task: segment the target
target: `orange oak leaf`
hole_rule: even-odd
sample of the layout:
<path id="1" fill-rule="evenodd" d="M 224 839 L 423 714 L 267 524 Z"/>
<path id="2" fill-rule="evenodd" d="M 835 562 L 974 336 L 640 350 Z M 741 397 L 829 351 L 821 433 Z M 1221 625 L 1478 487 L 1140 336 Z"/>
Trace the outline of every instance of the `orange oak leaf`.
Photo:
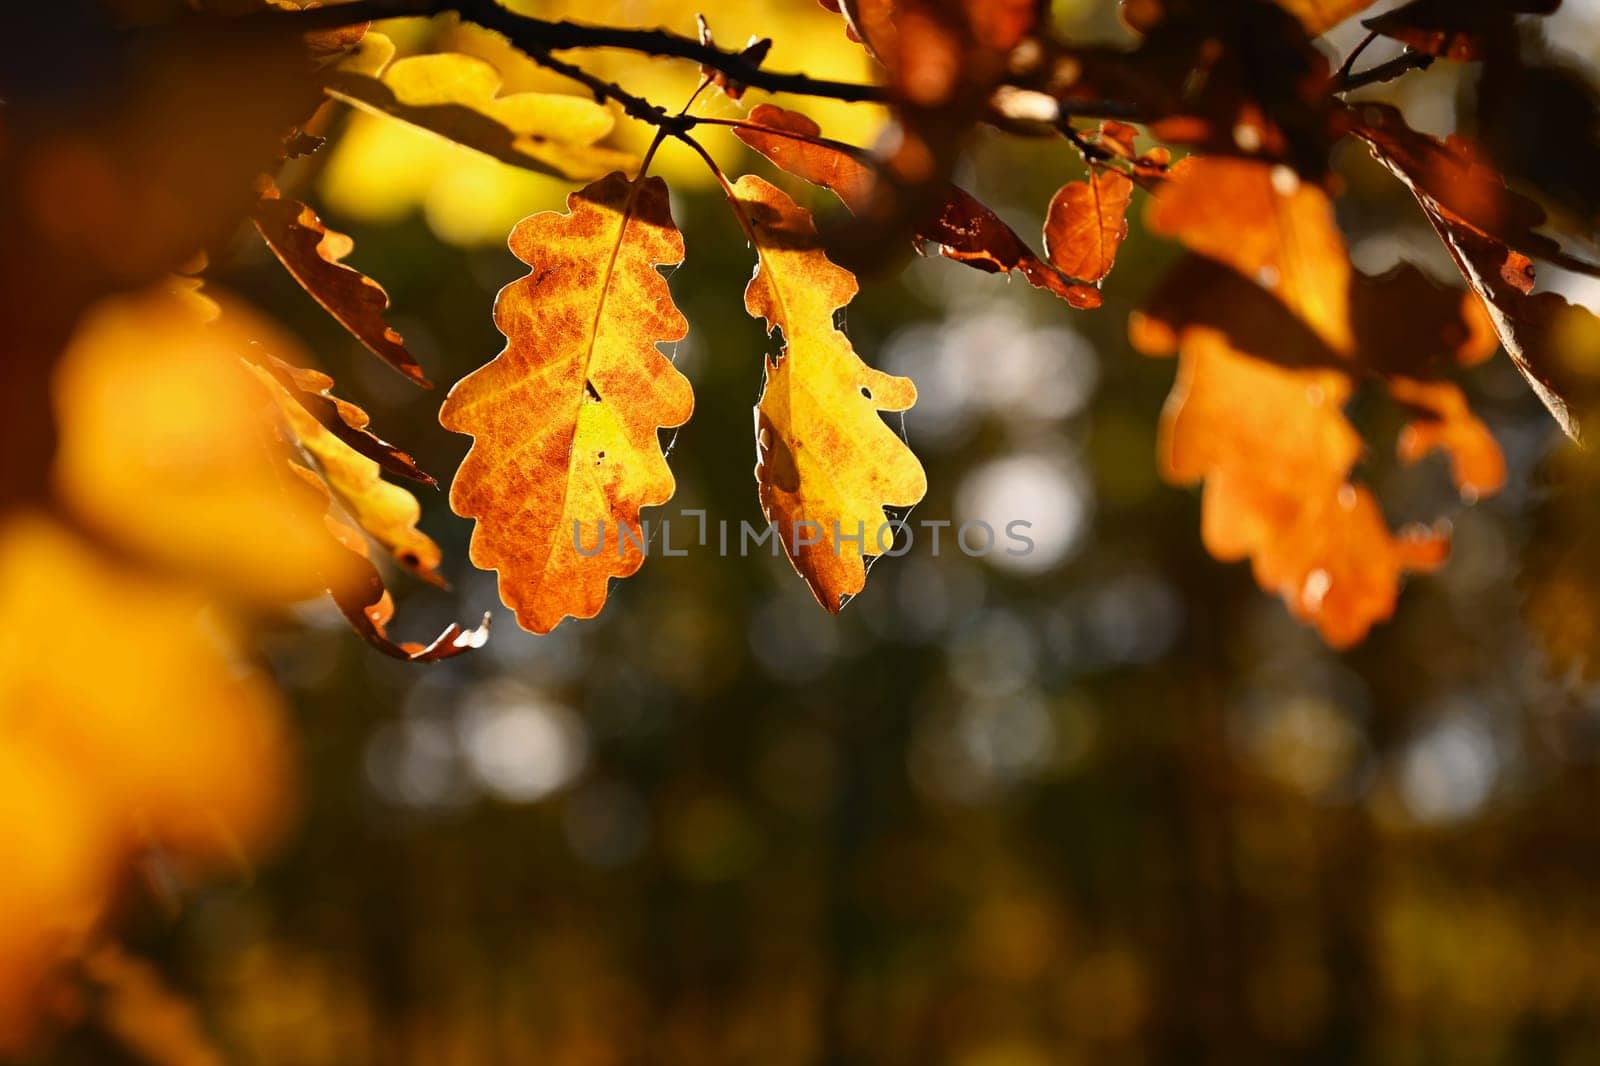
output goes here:
<path id="1" fill-rule="evenodd" d="M 935 245 L 942 256 L 991 273 L 1020 272 L 1034 287 L 1048 290 L 1080 310 L 1100 307 L 1102 296 L 1093 286 L 1076 283 L 1036 255 L 1019 236 L 992 211 L 959 186 L 949 185 L 942 196 L 934 198 L 936 211 L 916 225 L 917 238 Z M 752 110 L 747 122 L 734 131 L 742 141 L 788 173 L 833 192 L 854 215 L 866 214 L 872 201 L 876 179 L 866 151 L 821 138 L 820 126 L 803 114 L 763 103 Z"/>
<path id="2" fill-rule="evenodd" d="M 1448 553 L 1445 537 L 1418 528 L 1392 535 L 1371 492 L 1349 480 L 1363 443 L 1342 412 L 1353 391 L 1349 372 L 1340 366 L 1292 368 L 1269 364 L 1238 349 L 1225 331 L 1208 324 L 1187 326 L 1177 335 L 1135 322 L 1134 342 L 1152 354 L 1178 346 L 1181 370 L 1162 423 L 1162 473 L 1176 483 L 1204 482 L 1201 534 L 1210 552 L 1223 561 L 1249 558 L 1261 587 L 1281 595 L 1295 616 L 1316 626 L 1329 644 L 1348 647 L 1393 613 L 1403 574 L 1437 567 Z M 1152 231 L 1176 238 L 1193 251 L 1220 262 L 1272 295 L 1340 359 L 1355 359 L 1356 343 L 1351 304 L 1352 269 L 1326 193 L 1286 169 L 1239 160 L 1193 157 L 1179 164 L 1152 203 L 1148 220 Z"/>
<path id="3" fill-rule="evenodd" d="M 308 205 L 282 198 L 275 186 L 267 182 L 253 218 L 263 239 L 297 282 L 345 328 L 387 364 L 421 386 L 432 387 L 418 362 L 408 351 L 401 336 L 384 321 L 390 305 L 388 294 L 376 282 L 341 262 L 354 249 L 350 237 L 328 228 Z"/>
<path id="4" fill-rule="evenodd" d="M 834 322 L 835 312 L 852 301 L 858 289 L 854 276 L 830 261 L 821 249 L 811 215 L 780 190 L 758 177 L 747 174 L 731 190 L 758 254 L 759 266 L 744 295 L 747 311 L 784 335 L 784 351 L 766 362 L 766 381 L 757 409 L 758 464 L 755 471 L 764 515 L 775 525 L 790 559 L 820 603 L 832 613 L 865 587 L 866 561 L 893 546 L 892 528 L 886 521 L 885 507 L 909 508 L 921 500 L 928 487 L 922 467 L 908 447 L 884 422 L 879 412 L 909 410 L 917 397 L 913 382 L 869 368 Z"/>
<path id="5" fill-rule="evenodd" d="M 512 232 L 511 248 L 532 270 L 500 293 L 494 316 L 508 343 L 499 356 L 455 385 L 439 417 L 444 427 L 476 438 L 452 485 L 451 502 L 457 514 L 477 520 L 470 556 L 478 566 L 498 570 L 501 596 L 527 630 L 546 634 L 567 617 L 592 618 L 604 604 L 610 578 L 630 576 L 644 563 L 640 510 L 669 500 L 675 488 L 657 432 L 686 423 L 693 411 L 690 384 L 655 346 L 683 339 L 688 327 L 657 267 L 682 262 L 684 250 L 662 180 L 612 175 L 568 197 L 568 214 L 545 212 L 527 218 Z"/>
<path id="6" fill-rule="evenodd" d="M 1127 213 L 1134 187 L 1132 180 L 1117 170 L 1103 169 L 1091 174 L 1089 180 L 1069 183 L 1057 191 L 1050 204 L 1044 228 L 1045 250 L 1050 262 L 1065 275 L 1088 282 L 1099 282 L 1111 272 L 1118 249 L 1128 233 Z"/>

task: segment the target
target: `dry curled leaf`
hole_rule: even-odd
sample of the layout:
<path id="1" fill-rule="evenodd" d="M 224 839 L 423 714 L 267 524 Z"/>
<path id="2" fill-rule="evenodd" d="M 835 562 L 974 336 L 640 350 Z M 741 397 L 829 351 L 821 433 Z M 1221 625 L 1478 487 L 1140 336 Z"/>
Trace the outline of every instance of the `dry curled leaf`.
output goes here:
<path id="1" fill-rule="evenodd" d="M 355 451 L 378 464 L 385 472 L 433 487 L 437 484 L 435 479 L 420 468 L 409 454 L 375 435 L 370 429 L 370 415 L 353 403 L 332 394 L 333 379 L 319 371 L 293 366 L 269 354 L 256 360 L 258 367 L 266 372 L 309 414 L 337 439 Z"/>
<path id="2" fill-rule="evenodd" d="M 1503 177 L 1479 160 L 1469 144 L 1456 138 L 1446 143 L 1410 128 L 1397 110 L 1386 105 L 1363 105 L 1357 133 L 1367 141 L 1375 157 L 1411 190 L 1470 286 L 1481 297 L 1502 343 L 1519 371 L 1567 435 L 1581 440 L 1589 389 L 1580 376 L 1567 373 L 1560 347 L 1560 324 L 1572 316 L 1590 315 L 1553 293 L 1534 294 L 1533 256 L 1571 268 L 1587 267 L 1564 253 L 1560 243 L 1536 229 L 1546 218 L 1539 205 L 1506 189 Z"/>
<path id="3" fill-rule="evenodd" d="M 1091 283 L 1099 282 L 1111 272 L 1118 250 L 1128 231 L 1127 213 L 1134 187 L 1132 180 L 1117 170 L 1101 169 L 1091 174 L 1088 180 L 1065 184 L 1051 200 L 1044 228 L 1044 244 L 1050 263 L 1067 276 Z"/>
<path id="4" fill-rule="evenodd" d="M 417 55 L 396 60 L 393 41 L 371 32 L 327 77 L 327 92 L 335 98 L 374 113 L 391 116 L 515 166 L 567 178 L 592 179 L 617 169 L 630 170 L 637 161 L 630 155 L 598 144 L 611 132 L 615 121 L 610 110 L 592 99 L 570 95 L 530 92 L 500 96 L 501 76 L 489 63 L 472 56 L 456 53 Z"/>
<path id="5" fill-rule="evenodd" d="M 379 462 L 355 450 L 308 411 L 271 371 L 258 364 L 251 365 L 275 403 L 294 441 L 314 463 L 317 474 L 352 519 L 405 569 L 425 581 L 442 587 L 444 583 L 437 570 L 443 555 L 437 544 L 416 526 L 421 516 L 420 504 L 410 490 L 383 480 Z"/>
<path id="6" fill-rule="evenodd" d="M 605 602 L 609 580 L 634 574 L 644 559 L 639 512 L 669 499 L 675 488 L 657 431 L 685 423 L 693 412 L 690 384 L 656 347 L 683 339 L 688 327 L 657 267 L 683 261 L 683 240 L 671 216 L 666 184 L 657 178 L 628 179 L 616 173 L 568 197 L 569 213 L 542 212 L 521 222 L 511 236 L 511 247 L 531 272 L 501 291 L 494 316 L 508 343 L 498 357 L 454 386 L 440 413 L 445 428 L 475 437 L 450 492 L 456 513 L 476 520 L 471 558 L 479 567 L 498 570 L 501 596 L 527 630 L 546 634 L 566 617 L 592 618 Z"/>
<path id="7" fill-rule="evenodd" d="M 1515 40 L 1514 18 L 1520 14 L 1548 15 L 1559 9 L 1562 0 L 1414 0 L 1364 21 L 1366 27 L 1400 42 L 1421 53 L 1461 61 L 1481 60 L 1493 46 Z"/>
<path id="8" fill-rule="evenodd" d="M 401 336 L 384 321 L 391 302 L 380 284 L 341 262 L 354 248 L 349 236 L 327 228 L 310 206 L 282 197 L 269 181 L 255 210 L 255 223 L 266 243 L 299 284 L 359 341 L 391 367 L 425 388 L 430 386 L 420 365 L 407 349 Z"/>
<path id="9" fill-rule="evenodd" d="M 413 663 L 440 662 L 486 646 L 492 625 L 487 613 L 478 627 L 469 630 L 454 622 L 427 644 L 395 641 L 388 632 L 395 615 L 394 601 L 378 570 L 371 565 L 368 545 L 361 531 L 332 510 L 333 501 L 321 479 L 309 468 L 296 464 L 291 470 L 331 505 L 325 521 L 331 538 L 346 549 L 354 562 L 351 576 L 329 586 L 330 596 L 356 632 L 370 645 L 390 657 Z"/>
<path id="10" fill-rule="evenodd" d="M 1297 320 L 1330 357 L 1302 367 L 1272 365 L 1240 349 L 1237 333 L 1196 316 L 1183 319 L 1176 330 L 1135 321 L 1135 342 L 1151 354 L 1179 348 L 1180 374 L 1161 426 L 1163 475 L 1178 483 L 1204 482 L 1202 533 L 1208 549 L 1221 560 L 1250 558 L 1258 583 L 1282 596 L 1294 615 L 1315 625 L 1334 646 L 1352 645 L 1393 612 L 1403 574 L 1437 567 L 1447 554 L 1446 538 L 1417 528 L 1392 535 L 1370 490 L 1351 482 L 1349 473 L 1362 453 L 1362 441 L 1343 415 L 1358 351 L 1352 300 L 1352 270 L 1326 194 L 1286 170 L 1242 161 L 1196 157 L 1180 163 L 1151 205 L 1150 228 L 1228 267 L 1244 284 L 1258 287 Z M 1398 397 L 1431 412 L 1450 432 L 1431 436 L 1423 429 L 1410 447 L 1415 458 L 1426 445 L 1450 447 L 1466 484 L 1493 479 L 1482 450 L 1494 442 L 1454 406 L 1455 397 L 1439 387 L 1417 388 Z M 1257 329 L 1256 341 L 1271 345 L 1274 331 Z M 1463 328 L 1460 345 L 1482 333 Z"/>
<path id="11" fill-rule="evenodd" d="M 819 244 L 810 214 L 771 184 L 747 174 L 732 189 L 739 209 L 747 221 L 760 263 L 744 294 L 747 311 L 784 335 L 785 349 L 766 364 L 766 381 L 757 409 L 758 464 L 755 471 L 764 514 L 775 526 L 793 565 L 825 608 L 835 613 L 865 586 L 867 560 L 894 546 L 884 507 L 909 508 L 921 500 L 927 488 L 922 467 L 905 443 L 885 424 L 879 412 L 908 410 L 917 395 L 912 381 L 876 371 L 864 363 L 834 322 L 834 313 L 852 300 L 858 289 L 853 275 L 829 261 Z"/>
<path id="12" fill-rule="evenodd" d="M 1091 285 L 1077 284 L 1037 256 L 1018 235 L 993 212 L 965 190 L 950 184 L 933 201 L 933 210 L 914 227 L 918 239 L 934 245 L 942 256 L 991 273 L 1019 272 L 1035 287 L 1050 291 L 1079 310 L 1101 306 L 1101 294 Z M 876 180 L 866 152 L 822 139 L 820 127 L 806 115 L 764 103 L 752 110 L 747 123 L 735 130 L 738 138 L 790 174 L 832 191 L 853 214 L 862 215 L 870 209 Z"/>

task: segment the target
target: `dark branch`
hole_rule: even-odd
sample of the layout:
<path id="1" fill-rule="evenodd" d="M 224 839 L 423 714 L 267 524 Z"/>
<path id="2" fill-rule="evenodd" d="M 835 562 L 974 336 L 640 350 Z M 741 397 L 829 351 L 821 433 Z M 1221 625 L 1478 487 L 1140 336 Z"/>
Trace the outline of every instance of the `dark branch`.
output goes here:
<path id="1" fill-rule="evenodd" d="M 273 12 L 246 17 L 257 21 L 293 25 L 306 30 L 331 29 L 371 20 L 409 16 L 424 16 L 455 12 L 464 19 L 502 34 L 514 45 L 543 62 L 550 52 L 571 49 L 612 48 L 657 56 L 687 59 L 723 74 L 734 82 L 771 92 L 781 92 L 853 102 L 886 101 L 889 95 L 882 86 L 817 79 L 804 74 L 767 71 L 742 54 L 662 29 L 651 30 L 584 25 L 565 21 L 552 21 L 513 12 L 494 0 L 358 0 L 352 3 L 308 9 L 300 12 Z"/>

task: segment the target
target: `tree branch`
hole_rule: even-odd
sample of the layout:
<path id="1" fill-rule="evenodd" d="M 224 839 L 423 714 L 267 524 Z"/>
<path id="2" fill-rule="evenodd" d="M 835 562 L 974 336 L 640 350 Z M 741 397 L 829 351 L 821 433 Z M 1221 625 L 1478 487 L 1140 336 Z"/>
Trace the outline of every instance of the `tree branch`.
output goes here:
<path id="1" fill-rule="evenodd" d="M 736 83 L 764 90 L 855 102 L 885 102 L 890 97 L 882 86 L 818 79 L 808 75 L 765 70 L 742 54 L 662 29 L 617 28 L 547 20 L 512 11 L 494 0 L 360 0 L 350 3 L 308 9 L 297 12 L 273 11 L 232 21 L 290 25 L 307 31 L 332 29 L 377 19 L 457 13 L 464 19 L 505 36 L 513 45 L 537 58 L 556 50 L 606 48 L 691 60 L 723 74 Z"/>

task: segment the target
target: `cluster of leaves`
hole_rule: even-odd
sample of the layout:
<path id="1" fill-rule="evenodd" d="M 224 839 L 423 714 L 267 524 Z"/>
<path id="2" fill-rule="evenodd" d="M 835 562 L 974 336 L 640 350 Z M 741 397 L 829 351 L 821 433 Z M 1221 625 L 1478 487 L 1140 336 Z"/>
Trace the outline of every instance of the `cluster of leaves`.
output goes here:
<path id="1" fill-rule="evenodd" d="M 1314 39 L 1370 0 L 1121 0 L 1136 47 L 1080 46 L 1056 38 L 1041 0 L 823 0 L 882 71 L 879 85 L 834 82 L 766 70 L 767 42 L 724 50 L 710 37 L 549 22 L 482 0 L 366 0 L 328 7 L 217 2 L 202 16 L 126 0 L 123 23 L 91 42 L 113 56 L 103 81 L 67 94 L 21 57 L 3 83 L 4 237 L 35 254 L 0 273 L 10 417 L 0 430 L 9 520 L 0 530 L 0 616 L 18 633 L 47 629 L 62 586 L 85 608 L 70 636 L 16 652 L 0 714 L 48 696 L 90 724 L 221 701 L 247 710 L 189 753 L 215 780 L 130 758 L 113 731 L 57 725 L 12 746 L 0 819 L 30 841 L 27 812 L 71 774 L 108 783 L 65 840 L 83 844 L 39 875 L 0 887 L 0 913 L 100 914 L 119 857 L 150 836 L 203 859 L 212 852 L 184 812 L 222 810 L 230 841 L 265 838 L 280 795 L 236 795 L 276 718 L 269 691 L 194 627 L 197 606 L 225 617 L 325 590 L 366 640 L 395 658 L 431 662 L 482 646 L 488 629 L 453 626 L 425 644 L 391 638 L 394 605 L 373 555 L 437 585 L 441 551 L 420 529 L 412 484 L 435 485 L 407 452 L 376 435 L 365 412 L 234 299 L 193 281 L 195 253 L 220 247 L 247 217 L 292 277 L 376 357 L 421 388 L 427 374 L 388 321 L 385 290 L 346 263 L 353 244 L 274 184 L 287 159 L 317 151 L 324 103 L 408 124 L 516 167 L 585 184 L 566 207 L 522 220 L 509 239 L 529 273 L 503 290 L 493 311 L 506 348 L 449 392 L 439 420 L 474 443 L 448 491 L 455 512 L 475 520 L 471 561 L 498 572 L 502 598 L 535 633 L 601 610 L 612 581 L 642 566 L 641 514 L 675 489 L 659 434 L 691 419 L 692 388 L 661 351 L 689 330 L 660 271 L 686 255 L 664 181 L 648 172 L 661 143 L 682 142 L 705 162 L 756 255 L 743 306 L 783 343 L 765 358 L 755 426 L 757 500 L 817 601 L 834 612 L 863 589 L 885 519 L 919 503 L 928 486 L 919 462 L 882 416 L 914 406 L 914 384 L 871 368 L 837 323 L 858 289 L 852 265 L 913 245 L 990 274 L 1016 273 L 1077 311 L 1100 308 L 1137 195 L 1146 198 L 1146 228 L 1186 253 L 1130 324 L 1138 349 L 1178 357 L 1177 383 L 1162 419 L 1161 469 L 1176 484 L 1203 484 L 1202 538 L 1219 560 L 1249 560 L 1259 581 L 1334 645 L 1351 645 L 1393 612 L 1403 575 L 1440 566 L 1449 548 L 1442 529 L 1393 529 L 1355 472 L 1368 447 L 1343 410 L 1359 385 L 1375 384 L 1409 415 L 1395 446 L 1405 462 L 1443 451 L 1464 498 L 1494 494 L 1507 479 L 1501 450 L 1451 377 L 1503 347 L 1566 432 L 1581 436 L 1589 402 L 1557 350 L 1579 308 L 1535 287 L 1535 259 L 1591 274 L 1592 183 L 1538 171 L 1502 116 L 1482 146 L 1416 131 L 1393 106 L 1348 101 L 1350 90 L 1439 61 L 1481 64 L 1484 88 L 1593 115 L 1569 79 L 1525 66 L 1514 47 L 1518 17 L 1553 12 L 1556 0 L 1413 0 L 1366 22 L 1406 51 L 1369 71 L 1335 70 Z M 1354 139 L 1409 188 L 1460 270 L 1466 289 L 1445 288 L 1408 264 L 1376 278 L 1355 271 L 1335 217 L 1331 154 Z M 761 102 L 735 120 L 670 111 L 568 57 L 591 46 L 659 54 L 702 65 L 702 88 L 741 100 L 747 88 L 889 104 L 896 128 L 873 150 L 833 140 L 807 114 Z M 983 127 L 1070 142 L 1088 169 L 1044 204 L 1039 250 L 951 177 Z M 473 55 L 399 53 L 368 18 L 450 12 L 494 32 L 585 93 L 503 92 L 500 72 Z M 721 126 L 783 172 L 832 192 L 854 219 L 848 231 L 826 231 L 785 191 L 754 174 L 730 178 L 696 135 Z M 1 970 L 33 976 L 61 950 L 62 935 L 0 924 Z M 39 55 L 84 43 L 74 3 L 19 35 Z M 655 131 L 642 159 L 610 143 L 618 113 Z M 67 691 L 75 661 L 109 661 L 121 664 Z"/>

